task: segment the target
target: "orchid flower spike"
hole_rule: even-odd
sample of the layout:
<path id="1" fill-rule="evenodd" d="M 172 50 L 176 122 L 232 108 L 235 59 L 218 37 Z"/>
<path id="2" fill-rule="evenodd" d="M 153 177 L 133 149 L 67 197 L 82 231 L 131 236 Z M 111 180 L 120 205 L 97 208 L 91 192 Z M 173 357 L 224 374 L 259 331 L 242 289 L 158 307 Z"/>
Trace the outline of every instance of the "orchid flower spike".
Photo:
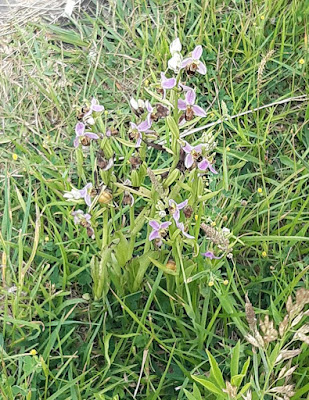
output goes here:
<path id="1" fill-rule="evenodd" d="M 203 75 L 205 75 L 207 71 L 205 64 L 200 61 L 200 59 L 202 55 L 203 50 L 201 45 L 197 45 L 199 46 L 196 46 L 192 53 L 191 57 L 187 58 L 184 59 L 181 64 L 181 68 L 186 68 L 186 69 L 189 73 L 194 74 L 195 72 L 196 71 Z"/>
<path id="2" fill-rule="evenodd" d="M 75 130 L 76 136 L 74 140 L 74 147 L 76 148 L 78 147 L 80 143 L 85 146 L 90 144 L 91 139 L 95 139 L 95 140 L 99 139 L 99 136 L 97 134 L 90 132 L 85 132 L 85 124 L 81 122 L 78 122 L 76 125 Z"/>

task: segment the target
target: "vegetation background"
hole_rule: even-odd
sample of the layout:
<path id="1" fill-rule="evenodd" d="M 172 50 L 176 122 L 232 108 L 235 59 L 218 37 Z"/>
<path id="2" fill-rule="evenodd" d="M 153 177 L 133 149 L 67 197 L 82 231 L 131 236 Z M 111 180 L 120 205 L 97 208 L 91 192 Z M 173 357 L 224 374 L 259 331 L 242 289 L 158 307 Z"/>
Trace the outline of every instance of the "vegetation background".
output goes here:
<path id="1" fill-rule="evenodd" d="M 268 315 L 277 325 L 284 318 L 287 299 L 298 289 L 308 287 L 309 169 L 308 101 L 292 98 L 308 94 L 308 29 L 309 3 L 304 0 L 236 0 L 232 1 L 110 0 L 103 4 L 94 2 L 86 13 L 52 24 L 38 22 L 11 26 L 11 32 L 0 36 L 1 90 L 0 113 L 0 200 L 1 224 L 0 249 L 2 258 L 0 298 L 1 347 L 0 396 L 4 399 L 129 399 L 133 397 L 151 399 L 190 399 L 209 398 L 219 398 L 201 385 L 193 390 L 193 374 L 205 375 L 214 364 L 206 348 L 215 359 L 226 381 L 232 370 L 241 370 L 247 359 L 251 359 L 245 379 L 264 379 L 258 351 L 244 339 L 244 332 L 248 331 L 245 310 L 246 292 L 258 316 Z M 144 90 L 167 65 L 169 45 L 177 33 L 188 52 L 198 43 L 204 46 L 203 58 L 209 72 L 197 82 L 200 104 L 209 109 L 205 123 L 291 97 L 288 102 L 233 119 L 210 128 L 218 143 L 216 167 L 220 169 L 221 179 L 213 189 L 221 192 L 209 202 L 205 213 L 219 226 L 227 226 L 237 239 L 233 260 L 226 260 L 220 270 L 205 262 L 206 275 L 189 286 L 195 307 L 195 315 L 189 315 L 181 298 L 171 299 L 164 287 L 165 276 L 154 266 L 150 266 L 142 286 L 134 293 L 124 296 L 110 291 L 108 307 L 92 297 L 92 282 L 89 266 L 93 247 L 86 236 L 77 234 L 62 195 L 75 169 L 73 142 L 78 107 L 87 99 L 98 98 L 112 116 L 120 122 L 128 119 L 130 108 L 128 102 L 131 95 L 144 96 Z M 308 348 L 304 342 L 292 365 L 299 365 L 291 378 L 296 387 L 292 399 L 305 399 L 308 392 Z M 284 398 L 285 394 L 267 392 L 264 399 Z M 213 287 L 208 286 L 210 277 L 216 282 Z M 238 354 L 231 365 L 231 354 Z"/>

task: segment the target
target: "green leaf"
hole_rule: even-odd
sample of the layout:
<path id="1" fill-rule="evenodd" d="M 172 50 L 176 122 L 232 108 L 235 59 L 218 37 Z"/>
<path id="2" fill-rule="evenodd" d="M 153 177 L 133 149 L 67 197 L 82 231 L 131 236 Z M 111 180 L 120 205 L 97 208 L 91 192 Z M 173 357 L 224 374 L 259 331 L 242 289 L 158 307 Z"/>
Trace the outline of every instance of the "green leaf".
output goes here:
<path id="1" fill-rule="evenodd" d="M 136 143 L 125 140 L 121 138 L 117 137 L 116 139 L 122 144 L 126 146 L 131 148 L 135 148 L 136 147 Z"/>
<path id="2" fill-rule="evenodd" d="M 240 350 L 240 341 L 238 341 L 236 345 L 233 349 L 232 352 L 230 369 L 231 371 L 231 377 L 238 375 L 239 358 Z"/>
<path id="3" fill-rule="evenodd" d="M 225 385 L 223 377 L 220 369 L 215 359 L 208 350 L 206 350 L 209 360 L 211 367 L 211 371 L 213 375 L 214 378 L 218 384 L 220 388 L 225 388 Z"/>
<path id="4" fill-rule="evenodd" d="M 199 383 L 204 387 L 213 393 L 216 394 L 221 397 L 226 397 L 222 391 L 222 389 L 218 388 L 215 384 L 211 382 L 207 379 L 206 378 L 197 376 L 191 375 L 192 379 L 193 379 Z"/>
<path id="5" fill-rule="evenodd" d="M 189 392 L 185 389 L 184 388 L 184 392 L 187 397 L 188 400 L 197 400 L 197 399 L 193 394 Z"/>
<path id="6" fill-rule="evenodd" d="M 164 272 L 171 275 L 178 275 L 177 271 L 174 271 L 170 269 L 166 268 L 167 267 L 158 261 L 150 257 L 149 258 L 150 260 L 153 264 Z"/>
<path id="7" fill-rule="evenodd" d="M 197 385 L 194 382 L 193 387 L 193 394 L 197 400 L 203 400 L 199 389 Z"/>
<path id="8" fill-rule="evenodd" d="M 124 267 L 129 259 L 132 257 L 132 253 L 128 242 L 123 233 L 119 231 L 120 232 L 115 233 L 115 236 L 120 239 L 119 243 L 115 246 L 115 255 L 120 267 Z"/>
<path id="9" fill-rule="evenodd" d="M 247 371 L 250 364 L 250 356 L 245 363 L 240 374 L 238 375 L 233 376 L 231 380 L 231 384 L 235 386 L 240 387 L 244 377 L 246 376 Z"/>
<path id="10" fill-rule="evenodd" d="M 237 400 L 239 398 L 242 398 L 242 395 L 247 392 L 247 390 L 250 388 L 251 384 L 250 382 L 244 385 L 244 386 L 238 394 L 237 396 Z"/>
<path id="11" fill-rule="evenodd" d="M 168 116 L 166 120 L 167 120 L 167 123 L 170 130 L 176 139 L 180 138 L 179 137 L 179 128 L 174 119 L 170 116 Z"/>
<path id="12" fill-rule="evenodd" d="M 201 202 L 203 202 L 212 198 L 218 195 L 221 191 L 222 190 L 218 190 L 218 191 L 211 192 L 206 194 L 207 195 L 200 196 L 198 197 L 198 201 Z"/>

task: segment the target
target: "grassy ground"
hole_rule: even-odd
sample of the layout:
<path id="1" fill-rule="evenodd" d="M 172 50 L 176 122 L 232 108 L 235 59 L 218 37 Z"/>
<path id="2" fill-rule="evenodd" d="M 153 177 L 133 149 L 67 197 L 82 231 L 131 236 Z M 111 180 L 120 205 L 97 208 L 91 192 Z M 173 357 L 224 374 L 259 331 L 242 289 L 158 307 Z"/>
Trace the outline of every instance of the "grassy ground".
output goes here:
<path id="1" fill-rule="evenodd" d="M 185 49 L 191 51 L 197 43 L 204 46 L 203 59 L 208 69 L 207 75 L 194 78 L 200 104 L 210 108 L 205 123 L 285 99 L 308 94 L 308 2 L 299 0 L 233 1 L 114 0 L 100 10 L 60 25 L 30 24 L 22 28 L 16 27 L 11 37 L 1 37 L 0 168 L 1 251 L 2 257 L 0 298 L 1 348 L 0 397 L 4 399 L 130 399 L 134 397 L 149 399 L 241 399 L 250 385 L 253 399 L 305 399 L 309 390 L 308 373 L 308 348 L 303 341 L 293 341 L 288 350 L 301 348 L 301 352 L 281 365 L 274 360 L 305 321 L 305 316 L 290 329 L 286 336 L 277 339 L 264 348 L 254 347 L 244 337 L 249 330 L 245 310 L 246 292 L 258 317 L 269 315 L 277 327 L 285 316 L 287 299 L 301 288 L 308 288 L 309 164 L 308 102 L 293 100 L 215 125 L 209 129 L 218 142 L 216 167 L 221 174 L 209 182 L 209 189 L 217 194 L 207 201 L 202 213 L 219 227 L 224 226 L 231 230 L 233 239 L 233 258 L 216 261 L 205 260 L 201 271 L 191 271 L 192 283 L 182 282 L 172 294 L 167 290 L 171 277 L 151 263 L 140 286 L 132 290 L 134 282 L 127 282 L 124 274 L 118 286 L 113 284 L 104 300 L 94 300 L 90 261 L 97 250 L 94 242 L 74 226 L 62 192 L 69 189 L 69 182 L 77 182 L 75 152 L 72 145 L 78 108 L 94 95 L 104 105 L 116 127 L 130 120 L 129 98 L 132 94 L 145 97 L 157 74 L 167 66 L 169 44 L 178 34 Z M 287 363 L 298 366 L 290 378 L 295 387 L 293 396 L 271 389 L 285 386 L 284 379 L 277 377 Z M 232 380 L 232 386 L 239 386 L 238 395 L 216 392 L 211 383 L 223 388 L 233 375 L 240 375 L 243 367 L 243 378 Z M 164 159 L 153 157 L 152 168 L 167 167 Z M 210 377 L 210 381 L 194 384 L 194 376 Z M 120 223 L 121 217 L 116 215 L 113 223 Z M 198 132 L 191 140 L 200 138 Z"/>

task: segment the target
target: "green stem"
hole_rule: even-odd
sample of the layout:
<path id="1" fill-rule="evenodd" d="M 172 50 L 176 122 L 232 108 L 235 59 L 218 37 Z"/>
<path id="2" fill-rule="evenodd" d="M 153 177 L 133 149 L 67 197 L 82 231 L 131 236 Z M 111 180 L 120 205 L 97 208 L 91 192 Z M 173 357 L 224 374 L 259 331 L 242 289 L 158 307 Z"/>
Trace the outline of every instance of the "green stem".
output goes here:
<path id="1" fill-rule="evenodd" d="M 109 210 L 106 206 L 103 215 L 103 230 L 102 247 L 102 251 L 108 243 L 108 239 L 109 235 L 108 233 L 109 229 L 108 230 L 109 216 Z"/>

